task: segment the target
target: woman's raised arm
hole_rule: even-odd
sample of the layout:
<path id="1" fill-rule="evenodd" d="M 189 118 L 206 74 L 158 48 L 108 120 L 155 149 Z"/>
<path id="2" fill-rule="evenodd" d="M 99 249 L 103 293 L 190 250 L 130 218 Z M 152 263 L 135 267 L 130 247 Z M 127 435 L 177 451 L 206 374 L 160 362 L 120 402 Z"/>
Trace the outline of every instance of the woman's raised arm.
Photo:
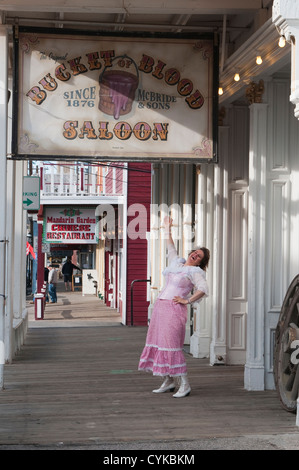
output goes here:
<path id="1" fill-rule="evenodd" d="M 174 247 L 174 242 L 172 237 L 171 230 L 172 225 L 173 221 L 169 216 L 166 216 L 164 219 L 165 232 L 165 236 L 167 241 L 167 247 L 170 247 L 168 246 L 173 245 Z"/>

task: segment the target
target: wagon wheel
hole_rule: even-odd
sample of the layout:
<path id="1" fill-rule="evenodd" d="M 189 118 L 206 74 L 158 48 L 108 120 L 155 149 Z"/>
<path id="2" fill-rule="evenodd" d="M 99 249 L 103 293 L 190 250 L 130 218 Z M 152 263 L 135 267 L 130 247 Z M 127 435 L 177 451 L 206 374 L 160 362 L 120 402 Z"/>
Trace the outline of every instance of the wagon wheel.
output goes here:
<path id="1" fill-rule="evenodd" d="M 288 289 L 285 297 L 283 303 L 278 323 L 276 329 L 274 359 L 274 373 L 275 383 L 283 408 L 290 412 L 296 412 L 297 406 L 297 401 L 299 389 L 299 375 L 298 356 L 293 341 L 299 340 L 299 273 L 293 280 Z"/>

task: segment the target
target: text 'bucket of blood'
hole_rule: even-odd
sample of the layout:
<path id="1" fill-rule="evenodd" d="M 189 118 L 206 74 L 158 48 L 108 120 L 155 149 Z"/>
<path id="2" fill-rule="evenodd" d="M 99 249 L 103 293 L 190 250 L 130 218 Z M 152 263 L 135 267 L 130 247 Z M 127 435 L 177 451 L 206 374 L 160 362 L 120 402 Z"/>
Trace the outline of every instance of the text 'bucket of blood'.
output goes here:
<path id="1" fill-rule="evenodd" d="M 127 56 L 122 56 L 120 57 L 116 57 L 114 60 L 118 59 L 118 63 L 122 68 L 117 68 L 109 70 L 105 69 L 99 78 L 100 89 L 99 94 L 99 109 L 103 112 L 109 115 L 113 115 L 115 119 L 119 119 L 120 116 L 127 114 L 131 111 L 133 102 L 135 97 L 135 93 L 139 82 L 138 70 L 137 66 L 133 60 Z M 136 73 L 132 73 L 123 69 L 124 68 L 133 68 L 135 65 Z"/>

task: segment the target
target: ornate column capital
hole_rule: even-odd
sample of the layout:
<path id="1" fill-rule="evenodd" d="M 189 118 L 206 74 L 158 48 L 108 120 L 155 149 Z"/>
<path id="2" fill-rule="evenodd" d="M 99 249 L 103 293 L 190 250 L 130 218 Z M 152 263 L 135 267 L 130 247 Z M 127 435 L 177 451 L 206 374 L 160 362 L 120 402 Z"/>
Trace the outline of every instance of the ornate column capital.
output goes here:
<path id="1" fill-rule="evenodd" d="M 262 96 L 264 92 L 264 84 L 263 80 L 260 80 L 258 84 L 252 81 L 246 89 L 246 96 L 250 104 L 257 103 L 262 103 Z"/>

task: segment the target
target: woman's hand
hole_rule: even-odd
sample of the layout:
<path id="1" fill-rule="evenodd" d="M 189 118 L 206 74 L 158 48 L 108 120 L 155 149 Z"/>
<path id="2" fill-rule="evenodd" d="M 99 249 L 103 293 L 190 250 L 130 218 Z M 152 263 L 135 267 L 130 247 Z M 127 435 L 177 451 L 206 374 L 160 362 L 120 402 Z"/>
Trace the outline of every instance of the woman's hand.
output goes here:
<path id="1" fill-rule="evenodd" d="M 188 304 L 188 300 L 183 298 L 179 296 L 175 296 L 173 299 L 173 300 L 176 304 L 180 303 L 178 304 L 182 304 L 184 305 Z"/>

